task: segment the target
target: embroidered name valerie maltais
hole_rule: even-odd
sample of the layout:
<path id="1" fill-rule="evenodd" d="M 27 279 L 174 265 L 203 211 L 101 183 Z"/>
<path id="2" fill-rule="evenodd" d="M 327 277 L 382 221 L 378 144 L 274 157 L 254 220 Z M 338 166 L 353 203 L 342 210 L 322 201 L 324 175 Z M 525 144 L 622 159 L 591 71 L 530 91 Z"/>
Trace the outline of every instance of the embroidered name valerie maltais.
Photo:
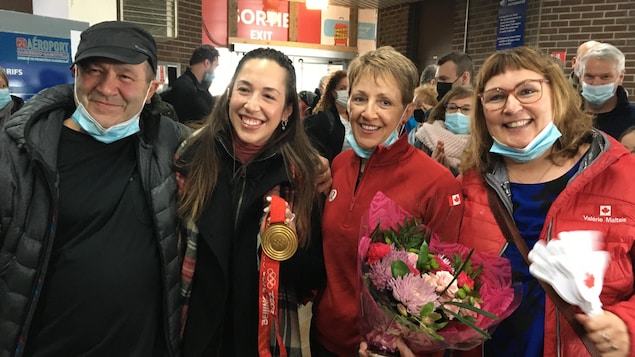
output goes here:
<path id="1" fill-rule="evenodd" d="M 627 222 L 627 218 L 623 217 L 612 217 L 612 205 L 599 205 L 599 216 L 589 215 L 583 215 L 583 219 L 586 221 L 602 223 L 623 223 Z"/>

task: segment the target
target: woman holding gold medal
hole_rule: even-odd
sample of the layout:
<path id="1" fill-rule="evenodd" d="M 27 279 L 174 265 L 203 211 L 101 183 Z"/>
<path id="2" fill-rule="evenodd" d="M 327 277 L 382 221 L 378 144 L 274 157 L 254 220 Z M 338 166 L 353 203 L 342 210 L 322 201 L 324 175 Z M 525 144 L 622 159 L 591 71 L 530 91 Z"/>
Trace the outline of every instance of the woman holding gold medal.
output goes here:
<path id="1" fill-rule="evenodd" d="M 322 164 L 304 132 L 297 95 L 295 71 L 291 61 L 279 51 L 260 48 L 247 53 L 240 61 L 227 91 L 219 99 L 205 126 L 186 142 L 176 163 L 184 181 L 180 208 L 187 234 L 184 263 L 182 292 L 184 296 L 182 355 L 189 356 L 301 356 L 296 305 L 313 290 L 323 286 L 325 279 L 317 191 L 313 183 L 318 181 L 318 170 Z"/>

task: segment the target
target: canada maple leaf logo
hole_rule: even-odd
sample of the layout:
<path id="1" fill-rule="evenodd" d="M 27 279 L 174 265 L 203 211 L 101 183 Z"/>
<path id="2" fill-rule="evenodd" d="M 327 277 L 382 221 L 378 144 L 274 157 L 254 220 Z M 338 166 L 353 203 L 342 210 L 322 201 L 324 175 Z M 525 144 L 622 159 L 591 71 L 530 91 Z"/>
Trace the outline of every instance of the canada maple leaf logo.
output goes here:
<path id="1" fill-rule="evenodd" d="M 611 205 L 600 205 L 600 216 L 611 216 Z"/>
<path id="2" fill-rule="evenodd" d="M 595 284 L 595 279 L 593 274 L 586 273 L 586 277 L 584 280 L 585 285 L 589 288 L 593 288 Z"/>
<path id="3" fill-rule="evenodd" d="M 449 205 L 450 207 L 460 205 L 462 200 L 460 194 L 453 194 L 448 197 Z"/>

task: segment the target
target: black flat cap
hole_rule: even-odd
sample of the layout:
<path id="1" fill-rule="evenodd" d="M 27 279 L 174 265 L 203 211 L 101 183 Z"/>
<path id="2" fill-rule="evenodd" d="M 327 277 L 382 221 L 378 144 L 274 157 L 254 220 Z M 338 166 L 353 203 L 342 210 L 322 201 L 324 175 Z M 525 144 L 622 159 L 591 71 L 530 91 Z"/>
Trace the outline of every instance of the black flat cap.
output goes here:
<path id="1" fill-rule="evenodd" d="M 95 24 L 82 32 L 75 59 L 74 64 L 88 58 L 95 57 L 102 57 L 112 59 L 129 64 L 138 64 L 147 60 L 150 64 L 154 73 L 156 73 L 157 61 L 157 54 L 156 43 L 152 35 L 137 25 L 132 23 L 117 21 L 108 21 Z"/>

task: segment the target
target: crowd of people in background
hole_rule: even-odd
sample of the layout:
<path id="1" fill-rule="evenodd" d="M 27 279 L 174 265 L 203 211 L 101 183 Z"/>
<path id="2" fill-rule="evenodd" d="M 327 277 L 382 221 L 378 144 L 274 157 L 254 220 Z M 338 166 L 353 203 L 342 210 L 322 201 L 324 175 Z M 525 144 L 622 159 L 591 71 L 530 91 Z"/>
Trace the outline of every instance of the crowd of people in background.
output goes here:
<path id="1" fill-rule="evenodd" d="M 554 58 L 526 46 L 495 52 L 477 69 L 468 54 L 452 51 L 420 72 L 413 62 L 390 46 L 359 54 L 348 66 L 323 76 L 314 92 L 296 90 L 296 70 L 287 55 L 270 48 L 258 48 L 243 55 L 224 93 L 216 98 L 208 91 L 219 63 L 219 52 L 211 45 L 195 47 L 185 72 L 160 95 L 156 90 L 157 50 L 154 38 L 139 25 L 111 20 L 83 30 L 71 69 L 76 82 L 46 89 L 26 101 L 11 94 L 8 75 L 0 69 L 0 356 L 88 355 L 173 356 L 302 356 L 297 306 L 313 302 L 310 340 L 312 357 L 369 355 L 358 330 L 359 288 L 357 249 L 360 222 L 376 193 L 380 191 L 445 239 L 509 259 L 515 282 L 523 286 L 520 306 L 493 332 L 492 339 L 470 351 L 454 351 L 452 356 L 587 356 L 577 324 L 602 356 L 634 356 L 635 316 L 634 230 L 635 194 L 631 176 L 635 160 L 635 110 L 624 87 L 625 56 L 616 46 L 591 40 L 579 45 L 568 77 Z M 610 257 L 601 294 L 603 312 L 597 316 L 575 315 L 574 320 L 562 318 L 538 280 L 530 274 L 526 258 L 507 233 L 516 233 L 530 247 L 571 229 L 601 231 Z M 601 224 L 591 218 L 602 204 L 620 222 Z M 494 208 L 501 205 L 513 224 L 502 223 Z M 277 229 L 287 238 L 271 243 L 269 233 Z M 415 356 L 401 340 L 398 346 L 403 357 Z M 446 200 L 453 196 L 462 197 L 455 205 Z"/>

